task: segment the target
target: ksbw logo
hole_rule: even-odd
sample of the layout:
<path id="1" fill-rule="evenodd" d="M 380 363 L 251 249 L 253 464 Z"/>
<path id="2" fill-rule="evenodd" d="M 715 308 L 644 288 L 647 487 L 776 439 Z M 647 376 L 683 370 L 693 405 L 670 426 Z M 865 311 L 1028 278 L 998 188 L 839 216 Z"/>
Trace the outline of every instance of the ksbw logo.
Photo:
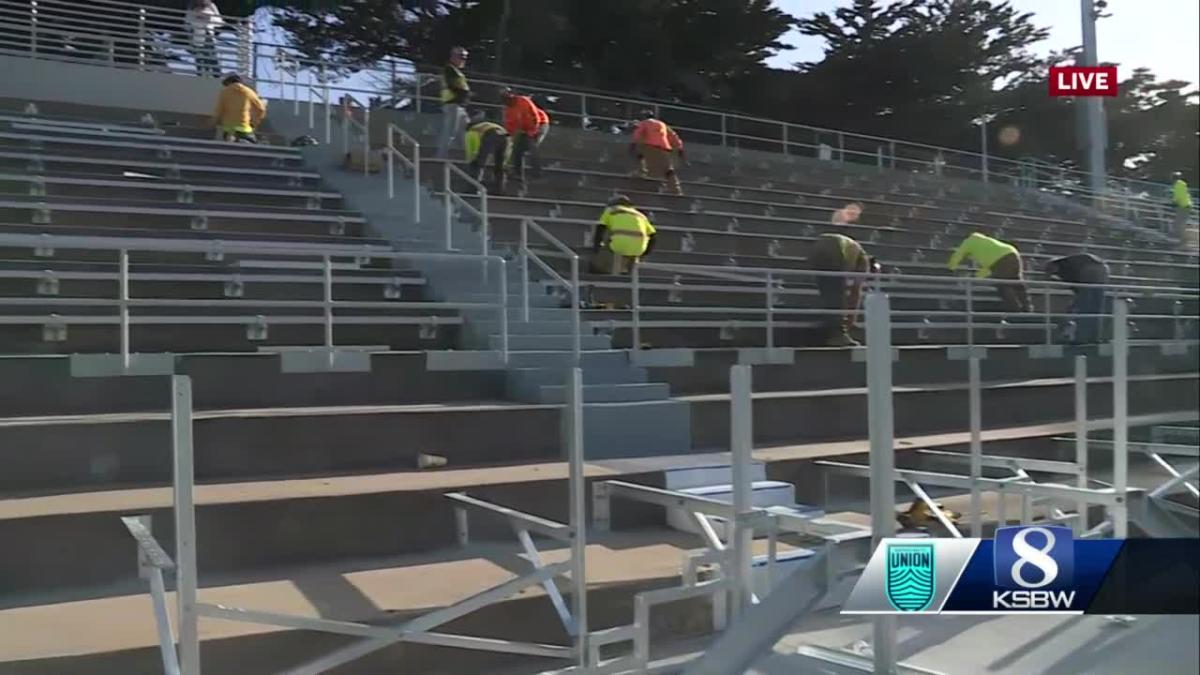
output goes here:
<path id="1" fill-rule="evenodd" d="M 1074 544 L 1071 528 L 1057 526 L 1002 527 L 996 531 L 994 541 L 994 583 L 998 588 L 993 591 L 992 604 L 994 609 L 1013 610 L 1072 610 L 1076 594 L 1074 587 Z"/>

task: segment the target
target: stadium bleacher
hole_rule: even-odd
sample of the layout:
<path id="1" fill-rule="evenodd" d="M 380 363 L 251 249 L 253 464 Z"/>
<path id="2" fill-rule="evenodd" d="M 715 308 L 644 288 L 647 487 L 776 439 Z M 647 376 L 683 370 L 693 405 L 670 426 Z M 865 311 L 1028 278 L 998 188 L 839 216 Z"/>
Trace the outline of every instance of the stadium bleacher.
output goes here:
<path id="1" fill-rule="evenodd" d="M 887 270 L 871 283 L 889 293 L 896 313 L 895 431 L 898 448 L 963 449 L 969 442 L 964 364 L 949 357 L 955 348 L 987 346 L 982 366 L 983 441 L 989 452 L 1065 456 L 1057 436 L 1074 433 L 1074 354 L 1088 355 L 1092 418 L 1111 417 L 1112 375 L 1105 345 L 1057 351 L 1069 290 L 1039 283 L 1048 258 L 1086 249 L 1111 261 L 1115 296 L 1130 299 L 1129 412 L 1131 427 L 1194 422 L 1199 399 L 1196 253 L 1170 248 L 1155 234 L 1064 208 L 1060 199 L 1030 190 L 699 144 L 683 172 L 685 197 L 665 195 L 654 182 L 630 178 L 622 138 L 557 126 L 543 149 L 546 173 L 522 195 L 487 195 L 487 223 L 459 208 L 449 215 L 454 252 L 442 251 L 444 214 L 428 207 L 420 224 L 386 196 L 383 177 L 341 171 L 331 161 L 341 138 L 322 148 L 291 148 L 287 141 L 308 129 L 306 111 L 275 101 L 264 146 L 215 142 L 204 116 L 9 97 L 0 102 L 0 542 L 19 555 L 0 555 L 0 671 L 16 674 L 154 672 L 161 664 L 155 627 L 124 516 L 148 514 L 157 541 L 173 541 L 170 372 L 192 378 L 199 565 L 205 602 L 387 626 L 456 603 L 541 561 L 527 549 L 514 552 L 510 523 L 471 517 L 469 542 L 458 506 L 444 495 L 458 492 L 565 523 L 568 479 L 561 433 L 565 376 L 581 353 L 588 483 L 617 480 L 665 488 L 674 469 L 729 463 L 731 428 L 729 366 L 753 364 L 755 456 L 768 478 L 796 485 L 796 499 L 862 527 L 870 503 L 861 484 L 840 480 L 817 462 L 866 457 L 867 381 L 859 350 L 820 347 L 806 247 L 845 203 L 863 204 L 862 219 L 843 228 L 881 258 Z M 637 593 L 675 586 L 696 535 L 668 529 L 661 508 L 638 504 L 613 509 L 613 528 L 588 534 L 590 627 L 604 631 L 628 624 Z M 209 620 L 203 631 L 204 671 L 234 675 L 280 671 L 353 644 L 356 637 L 283 626 Z M 1023 250 L 1036 311 L 1004 316 L 994 305 L 994 290 L 977 288 L 970 320 L 962 284 L 943 265 L 959 239 L 978 229 L 1010 241 Z M 514 673 L 563 665 L 564 659 L 457 649 L 432 634 L 374 652 L 333 672 Z M 602 204 L 618 191 L 652 214 L 662 240 L 639 274 L 636 298 L 630 280 L 587 274 L 591 229 Z M 496 640 L 569 640 L 544 586 L 446 622 L 446 629 Z M 712 632 L 712 611 L 697 598 L 655 611 L 652 632 L 683 642 Z M 368 137 L 378 147 L 390 123 L 430 146 L 435 118 L 377 109 Z M 444 184 L 441 163 L 419 159 L 429 206 L 474 190 L 465 180 Z M 1131 464 L 1131 483 L 1147 480 L 1148 460 Z M 569 288 L 572 255 L 583 261 L 578 288 Z M 937 462 L 897 452 L 907 467 L 929 467 Z M 560 561 L 570 549 L 546 544 L 541 553 Z M 813 542 L 793 536 L 779 545 L 790 552 Z M 524 252 L 544 263 L 522 277 Z M 425 471 L 428 457 L 441 458 L 446 467 Z"/>

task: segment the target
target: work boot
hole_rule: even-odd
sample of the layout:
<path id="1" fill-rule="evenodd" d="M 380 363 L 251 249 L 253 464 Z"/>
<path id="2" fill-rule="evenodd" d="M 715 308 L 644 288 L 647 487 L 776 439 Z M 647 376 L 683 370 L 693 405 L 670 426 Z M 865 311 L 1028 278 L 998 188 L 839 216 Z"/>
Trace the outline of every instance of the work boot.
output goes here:
<path id="1" fill-rule="evenodd" d="M 832 347 L 855 347 L 860 346 L 860 343 L 855 340 L 843 331 L 832 336 L 827 340 L 826 345 Z"/>

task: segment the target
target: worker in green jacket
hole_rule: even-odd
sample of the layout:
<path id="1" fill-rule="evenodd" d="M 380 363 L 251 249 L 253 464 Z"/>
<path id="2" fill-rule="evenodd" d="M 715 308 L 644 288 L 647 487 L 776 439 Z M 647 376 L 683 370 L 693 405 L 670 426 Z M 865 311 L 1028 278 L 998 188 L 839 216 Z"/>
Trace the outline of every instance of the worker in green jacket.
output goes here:
<path id="1" fill-rule="evenodd" d="M 472 93 L 467 79 L 463 71 L 468 57 L 468 52 L 465 48 L 457 46 L 451 49 L 449 59 L 443 69 L 440 97 L 443 118 L 436 157 L 440 159 L 446 159 L 450 148 L 454 140 L 468 122 L 466 107 L 470 101 Z"/>
<path id="2" fill-rule="evenodd" d="M 826 345 L 836 347 L 856 346 L 860 344 L 850 336 L 850 329 L 857 325 L 857 311 L 860 305 L 862 290 L 865 280 L 864 274 L 879 272 L 880 266 L 857 241 L 847 236 L 836 233 L 824 233 L 816 239 L 808 254 L 808 265 L 815 271 L 844 273 L 848 276 L 820 275 L 814 278 L 819 293 L 821 308 L 840 311 L 824 315 Z"/>
<path id="3" fill-rule="evenodd" d="M 484 173 L 490 158 L 493 172 L 493 190 L 495 194 L 503 194 L 506 180 L 505 167 L 511 147 L 509 136 L 504 127 L 488 120 L 482 111 L 472 117 L 464 137 L 464 149 L 469 168 L 476 180 L 482 182 Z"/>
<path id="4" fill-rule="evenodd" d="M 1177 171 L 1173 174 L 1172 195 L 1172 202 L 1175 208 L 1173 225 L 1174 233 L 1180 242 L 1184 241 L 1188 220 L 1191 214 L 1193 203 L 1187 183 L 1183 180 L 1182 173 Z"/>
<path id="5" fill-rule="evenodd" d="M 977 232 L 965 238 L 951 256 L 948 262 L 948 268 L 952 271 L 957 271 L 964 259 L 971 259 L 977 266 L 976 277 L 983 279 L 989 278 L 1006 281 L 1023 282 L 1023 274 L 1021 257 L 1015 246 Z M 1031 306 L 1024 283 L 1006 283 L 998 285 L 998 290 L 1004 310 L 1010 312 L 1031 311 Z"/>
<path id="6" fill-rule="evenodd" d="M 656 234 L 656 229 L 648 217 L 633 206 L 632 202 L 627 196 L 618 195 L 610 199 L 605 210 L 601 214 L 593 236 L 593 245 L 594 253 L 599 254 L 606 243 L 611 259 L 609 270 L 612 275 L 620 275 L 631 270 L 638 260 L 652 250 Z M 594 262 L 592 268 L 599 267 Z"/>

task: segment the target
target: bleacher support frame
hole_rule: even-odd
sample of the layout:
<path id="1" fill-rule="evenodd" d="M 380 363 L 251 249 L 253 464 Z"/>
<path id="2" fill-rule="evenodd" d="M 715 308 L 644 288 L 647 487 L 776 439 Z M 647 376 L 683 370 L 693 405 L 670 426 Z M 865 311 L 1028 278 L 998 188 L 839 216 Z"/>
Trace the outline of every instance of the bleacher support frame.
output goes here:
<path id="1" fill-rule="evenodd" d="M 586 548 L 582 371 L 574 367 L 567 374 L 563 434 L 569 466 L 569 524 L 563 524 L 459 494 L 447 495 L 460 511 L 469 507 L 508 519 L 529 557 L 533 570 L 453 604 L 393 626 L 292 615 L 206 603 L 198 600 L 192 393 L 190 377 L 177 375 L 170 376 L 173 473 L 173 517 L 176 537 L 174 561 L 168 556 L 150 532 L 150 515 L 122 518 L 137 546 L 139 574 L 148 580 L 164 668 L 167 675 L 200 675 L 199 621 L 202 617 L 353 636 L 363 639 L 302 665 L 285 670 L 286 675 L 316 675 L 402 640 L 468 649 L 573 660 L 579 668 L 588 668 L 590 656 L 599 653 L 590 647 L 587 620 L 585 552 Z M 544 586 L 572 639 L 570 645 L 541 644 L 435 632 L 434 628 L 535 585 Z M 530 538 L 530 531 L 571 543 L 570 559 L 543 565 Z M 179 620 L 178 635 L 173 634 L 168 616 L 164 575 L 174 570 Z M 571 607 L 568 611 L 553 582 L 564 574 L 571 577 Z M 466 541 L 465 515 L 456 517 L 459 541 Z M 612 639 L 612 632 L 601 634 L 600 639 Z"/>

